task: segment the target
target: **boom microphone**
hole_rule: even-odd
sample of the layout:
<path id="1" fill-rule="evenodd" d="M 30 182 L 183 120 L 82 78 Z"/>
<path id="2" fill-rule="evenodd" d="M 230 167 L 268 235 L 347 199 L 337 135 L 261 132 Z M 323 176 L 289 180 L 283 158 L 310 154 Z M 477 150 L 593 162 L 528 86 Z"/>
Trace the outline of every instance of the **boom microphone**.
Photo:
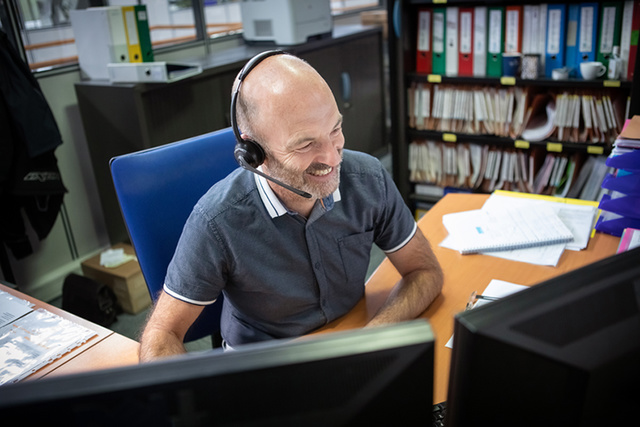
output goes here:
<path id="1" fill-rule="evenodd" d="M 264 173 L 250 165 L 246 161 L 243 157 L 238 157 L 237 159 L 241 166 L 246 169 L 262 177 L 269 180 L 282 187 L 295 193 L 296 194 L 305 198 L 312 198 L 311 194 L 288 185 Z"/>

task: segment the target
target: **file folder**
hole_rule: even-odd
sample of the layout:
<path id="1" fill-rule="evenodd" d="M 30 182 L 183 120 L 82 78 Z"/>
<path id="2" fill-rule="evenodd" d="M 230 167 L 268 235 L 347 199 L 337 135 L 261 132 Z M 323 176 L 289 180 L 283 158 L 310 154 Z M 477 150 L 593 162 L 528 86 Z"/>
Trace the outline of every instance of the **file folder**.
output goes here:
<path id="1" fill-rule="evenodd" d="M 461 7 L 459 10 L 459 45 L 458 68 L 458 76 L 473 76 L 473 62 L 474 58 L 473 51 L 473 38 L 474 34 L 473 30 L 474 14 L 474 8 L 470 7 Z"/>
<path id="2" fill-rule="evenodd" d="M 627 80 L 633 80 L 634 76 L 635 65 L 637 58 L 637 53 L 638 43 L 640 36 L 640 0 L 635 0 L 634 3 L 634 15 L 633 15 L 631 32 L 628 65 Z"/>
<path id="3" fill-rule="evenodd" d="M 417 40 L 416 71 L 419 73 L 423 73 L 430 74 L 432 71 L 432 62 L 431 39 L 432 32 L 431 27 L 431 9 L 421 9 L 418 14 L 418 23 Z"/>
<path id="4" fill-rule="evenodd" d="M 539 33 L 540 25 L 540 5 L 524 5 L 523 8 L 522 33 L 522 54 L 542 54 L 545 49 L 539 50 L 538 48 L 539 44 L 538 44 L 541 33 Z"/>
<path id="5" fill-rule="evenodd" d="M 446 42 L 445 51 L 445 75 L 454 77 L 458 75 L 459 36 L 459 7 L 446 7 L 446 23 L 445 38 Z"/>
<path id="6" fill-rule="evenodd" d="M 522 28 L 523 10 L 522 6 L 511 5 L 506 7 L 505 24 L 505 44 L 504 53 L 522 53 Z"/>
<path id="7" fill-rule="evenodd" d="M 122 6 L 122 11 L 125 27 L 125 35 L 126 37 L 129 55 L 129 62 L 143 62 L 140 47 L 135 11 L 134 6 Z"/>
<path id="8" fill-rule="evenodd" d="M 614 46 L 619 46 L 621 30 L 622 6 L 622 2 L 606 2 L 602 4 L 600 16 L 599 35 L 597 54 L 597 61 L 602 62 L 607 68 Z"/>
<path id="9" fill-rule="evenodd" d="M 433 50 L 432 61 L 432 73 L 437 74 L 444 75 L 446 66 L 445 36 L 446 18 L 446 8 L 435 8 L 433 11 L 433 19 L 432 23 L 433 31 L 432 33 L 433 37 L 432 52 Z"/>
<path id="10" fill-rule="evenodd" d="M 122 9 L 118 6 L 106 6 L 70 11 L 71 22 L 76 41 L 79 63 L 82 73 L 90 79 L 108 79 L 107 63 L 126 63 L 130 61 Z"/>
<path id="11" fill-rule="evenodd" d="M 622 17 L 622 23 L 620 43 L 620 58 L 622 61 L 622 66 L 620 72 L 620 80 L 626 80 L 628 75 L 629 56 L 631 43 L 631 36 L 633 20 L 634 4 L 634 0 L 628 0 L 624 2 Z"/>
<path id="12" fill-rule="evenodd" d="M 136 20 L 141 53 L 143 62 L 153 62 L 154 60 L 153 48 L 151 40 L 146 5 L 135 5 L 134 7 Z"/>
<path id="13" fill-rule="evenodd" d="M 502 55 L 504 47 L 504 7 L 498 6 L 488 7 L 488 31 L 487 54 L 487 77 L 500 77 L 502 74 Z"/>
<path id="14" fill-rule="evenodd" d="M 547 10 L 547 37 L 545 55 L 545 76 L 551 79 L 552 69 L 562 68 L 565 64 L 566 19 L 566 5 L 562 4 L 549 4 Z"/>
<path id="15" fill-rule="evenodd" d="M 579 70 L 580 63 L 585 62 L 591 62 L 596 60 L 598 26 L 599 6 L 595 1 L 590 3 L 581 3 L 579 6 L 578 25 L 576 66 Z"/>
<path id="16" fill-rule="evenodd" d="M 578 53 L 577 41 L 578 33 L 578 27 L 580 8 L 579 4 L 569 4 L 568 8 L 566 36 L 565 65 L 568 69 L 569 77 L 576 77 L 580 74 L 577 69 Z"/>
<path id="17" fill-rule="evenodd" d="M 476 77 L 486 77 L 487 59 L 487 49 L 486 45 L 487 41 L 487 7 L 483 6 L 477 6 L 474 11 L 473 38 L 473 75 Z"/>

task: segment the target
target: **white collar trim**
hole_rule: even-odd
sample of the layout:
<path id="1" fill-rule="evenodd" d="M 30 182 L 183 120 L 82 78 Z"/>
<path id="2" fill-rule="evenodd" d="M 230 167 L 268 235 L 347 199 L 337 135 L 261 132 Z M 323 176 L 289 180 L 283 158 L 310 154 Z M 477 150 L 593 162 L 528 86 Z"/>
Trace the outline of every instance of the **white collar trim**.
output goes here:
<path id="1" fill-rule="evenodd" d="M 275 218 L 283 215 L 287 213 L 287 209 L 273 191 L 270 186 L 267 179 L 255 173 L 254 177 L 261 199 L 271 218 Z M 335 203 L 341 200 L 341 196 L 339 188 L 333 193 L 333 199 Z M 260 165 L 257 170 L 263 171 Z"/>

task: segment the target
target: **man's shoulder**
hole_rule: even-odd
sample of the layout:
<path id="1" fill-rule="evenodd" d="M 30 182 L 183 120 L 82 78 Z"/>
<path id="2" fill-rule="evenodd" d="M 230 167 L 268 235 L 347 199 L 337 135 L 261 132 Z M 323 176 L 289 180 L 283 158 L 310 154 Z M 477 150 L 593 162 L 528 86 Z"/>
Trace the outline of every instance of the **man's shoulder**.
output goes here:
<path id="1" fill-rule="evenodd" d="M 383 167 L 379 159 L 367 153 L 345 149 L 343 156 L 343 162 L 341 169 L 345 172 L 351 174 L 378 174 L 382 173 Z"/>
<path id="2" fill-rule="evenodd" d="M 252 194 L 257 192 L 254 184 L 253 175 L 248 171 L 238 168 L 232 172 L 226 177 L 212 185 L 206 193 L 200 198 L 195 207 L 195 210 L 199 211 L 209 218 L 213 218 L 230 210 L 243 207 L 252 203 Z"/>

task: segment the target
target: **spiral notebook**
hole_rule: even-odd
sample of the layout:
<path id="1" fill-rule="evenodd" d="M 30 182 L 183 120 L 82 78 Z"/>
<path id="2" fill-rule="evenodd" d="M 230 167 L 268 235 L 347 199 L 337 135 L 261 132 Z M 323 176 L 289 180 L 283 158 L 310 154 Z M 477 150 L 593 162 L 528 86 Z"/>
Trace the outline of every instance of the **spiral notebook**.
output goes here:
<path id="1" fill-rule="evenodd" d="M 569 242 L 573 240 L 573 234 L 553 210 L 547 207 L 539 206 L 534 209 L 526 208 L 505 209 L 500 211 L 491 211 L 480 209 L 443 215 L 443 224 L 449 233 L 450 245 L 463 254 L 508 250 Z"/>

